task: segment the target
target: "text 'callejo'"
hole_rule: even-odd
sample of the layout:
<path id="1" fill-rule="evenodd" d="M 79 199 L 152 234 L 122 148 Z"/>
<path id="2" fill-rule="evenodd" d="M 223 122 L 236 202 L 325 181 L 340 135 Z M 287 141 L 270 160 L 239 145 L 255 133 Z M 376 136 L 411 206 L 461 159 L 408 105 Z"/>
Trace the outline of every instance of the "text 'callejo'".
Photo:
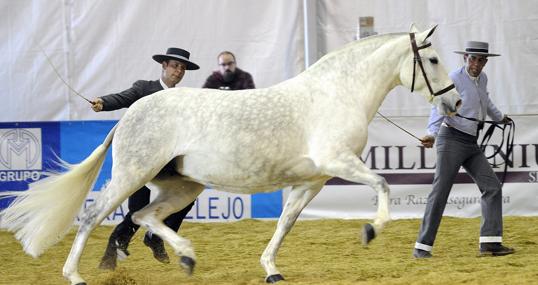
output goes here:
<path id="1" fill-rule="evenodd" d="M 245 202 L 242 197 L 224 197 L 210 196 L 204 199 L 197 198 L 194 206 L 186 217 L 188 219 L 207 220 L 205 219 L 214 220 L 220 219 L 229 220 L 234 220 L 244 218 L 245 212 Z"/>

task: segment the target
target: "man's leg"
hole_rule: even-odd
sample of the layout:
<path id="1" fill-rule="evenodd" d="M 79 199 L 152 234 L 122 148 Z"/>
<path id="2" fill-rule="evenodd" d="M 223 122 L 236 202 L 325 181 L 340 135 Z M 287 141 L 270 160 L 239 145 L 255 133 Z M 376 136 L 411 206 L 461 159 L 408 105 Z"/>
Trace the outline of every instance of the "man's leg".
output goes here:
<path id="1" fill-rule="evenodd" d="M 149 203 L 150 195 L 150 190 L 144 186 L 128 198 L 128 205 L 129 211 L 122 222 L 116 226 L 110 236 L 104 255 L 101 260 L 100 267 L 102 269 L 115 269 L 118 255 L 120 256 L 120 259 L 126 258 L 129 254 L 127 249 L 131 239 L 139 228 L 139 226 L 132 222 L 131 215 L 142 208 Z"/>
<path id="2" fill-rule="evenodd" d="M 429 195 L 424 215 L 413 254 L 416 258 L 424 258 L 431 257 L 431 252 L 447 201 L 451 189 L 462 162 L 465 156 L 465 152 L 462 147 L 461 143 L 451 137 L 440 134 L 437 139 L 437 151 L 436 170 L 434 178 L 432 191 Z"/>
<path id="3" fill-rule="evenodd" d="M 482 216 L 480 234 L 480 253 L 487 255 L 504 255 L 514 253 L 513 249 L 502 246 L 503 219 L 502 214 L 502 188 L 500 182 L 483 153 L 477 150 L 476 154 L 469 158 L 463 165 L 466 170 L 477 184 L 482 194 L 481 199 L 481 204 Z"/>

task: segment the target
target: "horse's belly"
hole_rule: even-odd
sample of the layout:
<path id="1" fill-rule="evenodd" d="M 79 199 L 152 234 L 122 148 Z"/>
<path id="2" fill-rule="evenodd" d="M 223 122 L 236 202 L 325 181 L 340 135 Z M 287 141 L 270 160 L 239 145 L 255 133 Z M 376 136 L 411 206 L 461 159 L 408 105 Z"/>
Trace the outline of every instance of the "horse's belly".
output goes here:
<path id="1" fill-rule="evenodd" d="M 297 185 L 320 179 L 320 173 L 312 161 L 307 158 L 299 158 L 282 161 L 257 158 L 246 161 L 237 161 L 230 159 L 199 157 L 195 155 L 189 155 L 178 159 L 177 168 L 178 172 L 196 182 L 213 187 L 213 188 L 230 192 L 242 193 L 269 192 L 291 185 Z"/>

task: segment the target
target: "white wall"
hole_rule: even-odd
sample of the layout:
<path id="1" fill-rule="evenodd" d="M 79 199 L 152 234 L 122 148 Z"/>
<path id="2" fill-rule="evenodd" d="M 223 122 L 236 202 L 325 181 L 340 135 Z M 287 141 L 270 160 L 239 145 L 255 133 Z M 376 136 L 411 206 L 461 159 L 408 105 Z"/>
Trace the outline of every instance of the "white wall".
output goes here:
<path id="1" fill-rule="evenodd" d="M 0 64 L 4 67 L 0 71 L 0 93 L 4 103 L 0 105 L 0 121 L 119 119 L 123 111 L 96 114 L 90 110 L 88 103 L 72 94 L 56 75 L 39 48 L 41 45 L 63 76 L 75 90 L 90 98 L 124 90 L 138 79 L 154 80 L 160 77 L 160 66 L 150 58 L 153 54 L 165 52 L 168 47 L 177 46 L 191 51 L 191 59 L 201 66 L 200 70 L 187 72 L 180 86 L 201 87 L 207 77 L 217 66 L 217 54 L 224 49 L 236 53 L 239 67 L 251 72 L 258 87 L 266 87 L 291 77 L 303 69 L 302 14 L 302 3 L 298 1 L 203 0 L 199 1 L 186 0 L 148 1 L 137 0 L 93 1 L 37 1 L 24 0 L 18 1 L 0 0 Z"/>
<path id="2" fill-rule="evenodd" d="M 491 58 L 484 70 L 488 75 L 490 94 L 497 106 L 502 110 L 510 114 L 538 114 L 538 97 L 536 93 L 538 82 L 535 78 L 538 71 L 538 6 L 535 1 L 529 0 L 506 1 L 498 0 L 479 1 L 467 0 L 452 1 L 434 0 L 402 0 L 398 1 L 384 0 L 373 1 L 363 0 L 335 1 L 323 0 L 318 2 L 318 46 L 320 55 L 337 48 L 355 38 L 359 16 L 374 16 L 376 32 L 382 33 L 406 31 L 412 21 L 424 29 L 435 24 L 439 25 L 432 40 L 434 47 L 440 54 L 446 67 L 450 70 L 458 67 L 463 63 L 461 55 L 454 54 L 453 50 L 462 50 L 465 41 L 471 40 L 486 41 L 490 43 L 490 51 L 500 53 L 501 57 Z M 389 95 L 380 110 L 386 115 L 424 115 L 429 113 L 429 107 L 421 102 L 421 96 L 411 95 L 406 91 Z"/>
<path id="3" fill-rule="evenodd" d="M 304 67 L 303 1 L 269 0 L 165 0 L 161 1 L 129 0 L 106 1 L 102 0 L 17 0 L 0 0 L 0 91 L 0 121 L 25 121 L 119 119 L 124 112 L 93 113 L 86 102 L 72 94 L 53 71 L 38 46 L 43 48 L 72 87 L 84 95 L 91 98 L 127 89 L 136 79 L 158 79 L 161 67 L 151 59 L 152 54 L 164 52 L 168 46 L 184 47 L 192 52 L 192 60 L 202 66 L 200 70 L 187 72 L 181 86 L 199 87 L 216 66 L 216 54 L 223 50 L 231 50 L 237 54 L 239 66 L 253 74 L 257 87 L 267 87 L 298 74 Z M 531 0 L 512 1 L 492 0 L 488 1 L 364 0 L 315 1 L 317 38 L 317 52 L 319 56 L 336 49 L 355 38 L 359 16 L 375 16 L 375 30 L 380 33 L 407 31 L 412 21 L 424 29 L 434 24 L 440 25 L 432 42 L 448 68 L 452 69 L 461 64 L 461 57 L 452 52 L 461 48 L 466 40 L 482 40 L 491 42 L 491 51 L 501 53 L 501 57 L 491 59 L 485 70 L 489 75 L 491 96 L 500 109 L 510 114 L 538 114 L 538 81 L 533 79 L 538 72 L 538 6 Z M 386 115 L 427 115 L 429 107 L 420 96 L 410 94 L 406 90 L 397 89 L 387 99 L 380 110 Z"/>

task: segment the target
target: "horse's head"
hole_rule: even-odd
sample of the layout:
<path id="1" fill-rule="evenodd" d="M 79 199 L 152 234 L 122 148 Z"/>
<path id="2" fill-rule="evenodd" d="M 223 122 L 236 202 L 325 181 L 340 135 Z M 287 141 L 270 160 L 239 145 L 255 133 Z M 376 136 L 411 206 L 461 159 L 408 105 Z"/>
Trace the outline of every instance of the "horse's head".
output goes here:
<path id="1" fill-rule="evenodd" d="M 400 75 L 400 80 L 404 86 L 408 87 L 412 92 L 416 91 L 426 97 L 428 101 L 437 107 L 439 114 L 444 115 L 454 115 L 461 104 L 461 98 L 453 87 L 453 83 L 441 61 L 439 56 L 435 50 L 431 47 L 431 43 L 428 40 L 435 30 L 436 26 L 423 32 L 419 32 L 413 23 L 409 36 L 409 51 L 408 55 L 401 66 Z"/>

